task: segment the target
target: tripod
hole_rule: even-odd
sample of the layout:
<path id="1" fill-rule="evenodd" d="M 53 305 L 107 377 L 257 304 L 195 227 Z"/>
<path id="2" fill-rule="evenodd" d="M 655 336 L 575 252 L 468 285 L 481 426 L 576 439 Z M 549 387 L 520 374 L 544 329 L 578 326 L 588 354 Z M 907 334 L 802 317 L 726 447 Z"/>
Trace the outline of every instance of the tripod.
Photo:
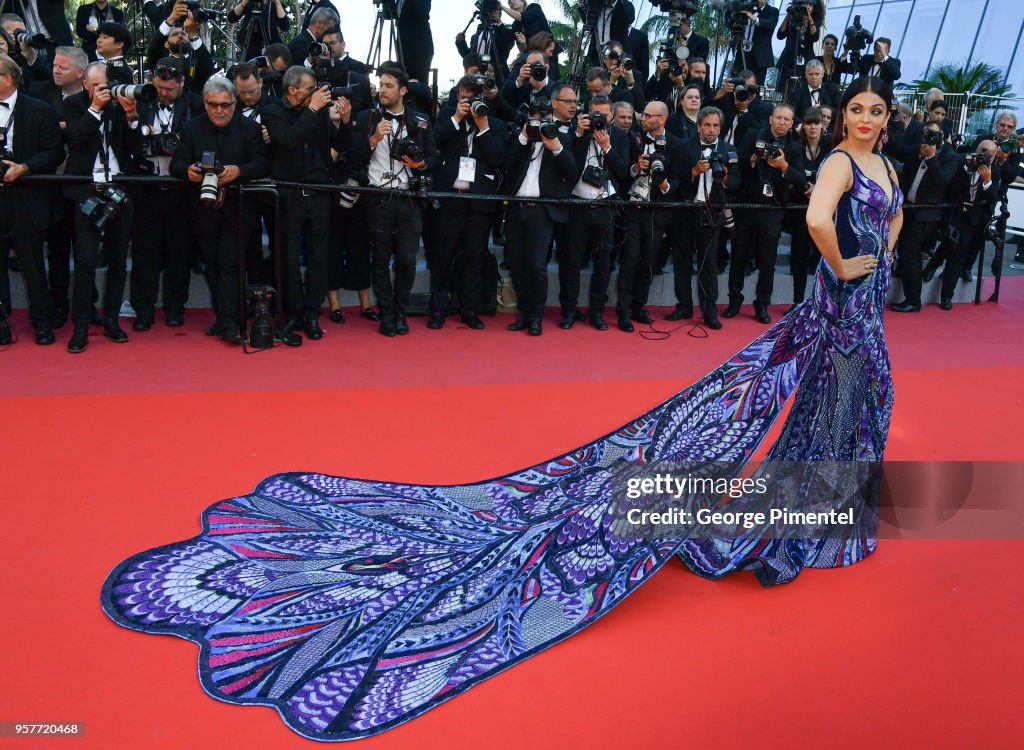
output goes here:
<path id="1" fill-rule="evenodd" d="M 388 55 L 386 60 L 394 60 L 404 67 L 405 61 L 400 38 L 396 27 L 396 23 L 400 16 L 404 0 L 373 0 L 378 7 L 376 19 L 371 35 L 369 57 L 367 61 L 367 68 L 372 71 L 377 69 L 382 61 L 386 61 L 382 56 L 382 50 L 385 34 L 387 34 L 387 41 Z"/>
<path id="2" fill-rule="evenodd" d="M 593 44 L 596 32 L 597 16 L 598 12 L 596 8 L 592 10 L 589 2 L 584 9 L 586 14 L 581 32 L 575 37 L 567 66 L 568 72 L 567 82 L 578 94 L 586 85 L 586 78 L 588 62 L 594 53 Z"/>

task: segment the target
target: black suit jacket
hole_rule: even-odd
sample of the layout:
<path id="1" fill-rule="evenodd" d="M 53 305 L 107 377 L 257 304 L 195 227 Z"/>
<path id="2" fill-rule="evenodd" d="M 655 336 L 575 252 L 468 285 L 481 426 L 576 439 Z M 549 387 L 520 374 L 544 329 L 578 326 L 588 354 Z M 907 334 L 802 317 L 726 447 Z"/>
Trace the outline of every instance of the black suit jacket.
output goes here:
<path id="1" fill-rule="evenodd" d="M 414 67 L 416 62 L 424 61 L 432 57 L 434 53 L 434 46 L 429 21 L 431 9 L 431 0 L 406 0 L 401 15 L 396 24 L 403 54 L 408 62 L 413 63 L 410 67 Z"/>
<path id="2" fill-rule="evenodd" d="M 769 126 L 759 130 L 749 129 L 737 149 L 742 180 L 741 192 L 746 200 L 757 203 L 778 203 L 788 206 L 792 201 L 793 193 L 802 194 L 807 190 L 807 178 L 805 172 L 805 160 L 803 147 L 791 133 L 780 139 L 784 145 L 784 153 L 788 166 L 784 173 L 779 170 L 760 162 L 756 165 L 751 165 L 751 157 L 754 152 L 756 142 L 762 139 L 769 141 L 774 139 Z M 772 185 L 774 199 L 766 198 L 763 193 L 763 187 L 767 181 Z"/>
<path id="3" fill-rule="evenodd" d="M 635 20 L 636 13 L 634 4 L 629 0 L 619 0 L 612 9 L 607 22 L 609 34 L 607 39 L 624 43 L 628 30 Z M 602 0 L 598 0 L 595 4 L 603 10 L 607 9 Z"/>
<path id="4" fill-rule="evenodd" d="M 788 101 L 795 109 L 795 122 L 799 123 L 809 107 L 813 106 L 811 92 L 808 84 L 805 79 L 799 83 L 790 94 Z M 835 111 L 841 100 L 841 93 L 836 85 L 823 82 L 820 87 L 819 106 L 831 106 Z"/>
<path id="5" fill-rule="evenodd" d="M 736 125 L 733 141 L 737 148 L 741 145 L 749 130 L 757 131 L 766 126 L 771 115 L 772 107 L 758 97 L 748 108 Z M 711 101 L 710 105 L 717 106 L 723 113 L 721 131 L 723 138 L 728 133 L 738 115 L 734 97 L 729 95 L 720 99 Z"/>
<path id="6" fill-rule="evenodd" d="M 664 152 L 667 162 L 666 176 L 669 183 L 669 189 L 667 193 L 663 193 L 657 186 L 652 186 L 650 193 L 652 203 L 664 202 L 674 200 L 683 178 L 683 173 L 680 167 L 678 146 L 682 141 L 666 129 L 666 139 Z M 640 155 L 647 151 L 646 133 L 641 133 L 636 141 L 631 146 L 630 185 L 640 178 L 641 174 L 633 175 L 633 168 L 637 166 Z M 627 184 L 625 192 L 630 188 Z"/>
<path id="7" fill-rule="evenodd" d="M 200 162 L 204 151 L 214 151 L 221 165 L 233 165 L 239 167 L 241 173 L 235 183 L 242 183 L 265 177 L 269 174 L 269 162 L 260 126 L 252 120 L 237 112 L 222 132 L 214 127 L 205 113 L 190 120 L 182 129 L 179 147 L 171 161 L 170 173 L 179 179 L 188 180 L 188 166 Z M 225 226 L 229 231 L 237 229 L 237 207 L 238 193 L 234 190 L 226 190 L 224 203 L 220 209 L 211 208 L 199 200 L 199 184 L 189 183 L 189 201 L 198 232 L 210 232 Z"/>
<path id="8" fill-rule="evenodd" d="M 772 67 L 775 61 L 773 49 L 773 42 L 774 32 L 779 20 L 779 10 L 771 5 L 767 4 L 758 11 L 758 21 L 753 35 L 751 52 L 747 53 L 749 57 L 757 67 L 765 69 Z M 745 17 L 740 18 L 745 21 Z"/>
<path id="9" fill-rule="evenodd" d="M 926 160 L 926 170 L 918 189 L 914 205 L 938 204 L 942 202 L 948 184 L 960 162 L 954 150 L 947 144 L 943 144 L 937 150 L 935 157 Z M 909 203 L 909 194 L 921 164 L 920 152 L 916 151 L 907 157 L 900 175 L 900 186 Z M 942 209 L 931 210 L 925 209 L 908 214 L 913 221 L 940 221 L 942 216 Z"/>
<path id="10" fill-rule="evenodd" d="M 351 146 L 352 128 L 343 124 L 336 129 L 330 121 L 327 107 L 315 113 L 307 106 L 293 107 L 282 98 L 274 98 L 261 110 L 262 125 L 267 128 L 272 140 L 270 174 L 274 179 L 310 183 L 328 182 L 330 178 L 330 148 L 340 152 L 348 150 Z M 323 158 L 324 174 L 309 174 L 304 164 L 304 149 L 308 147 L 318 149 Z"/>
<path id="11" fill-rule="evenodd" d="M 460 157 L 469 156 L 468 148 L 470 127 L 475 125 L 471 118 L 464 119 L 457 128 L 452 117 L 455 110 L 446 106 L 442 110 L 434 129 L 434 138 L 438 154 L 439 164 L 434 176 L 435 189 L 442 191 L 451 191 L 459 173 Z M 489 129 L 482 134 L 475 135 L 472 142 L 472 156 L 476 161 L 475 178 L 468 189 L 469 193 L 495 195 L 498 191 L 506 141 L 507 125 L 496 117 L 489 117 Z M 476 210 L 490 213 L 496 211 L 496 203 L 481 201 L 470 201 L 469 206 Z"/>
<path id="12" fill-rule="evenodd" d="M 303 65 L 308 56 L 308 47 L 316 40 L 308 30 L 303 30 L 290 41 L 287 46 L 292 58 L 292 65 Z"/>
<path id="13" fill-rule="evenodd" d="M 562 149 L 556 157 L 545 145 L 541 150 L 541 163 L 538 181 L 540 197 L 549 198 L 564 198 L 569 196 L 578 176 L 577 165 L 572 153 L 572 138 L 560 134 Z M 505 171 L 509 178 L 509 195 L 515 195 L 520 188 L 526 176 L 533 150 L 533 141 L 524 146 L 520 140 L 520 134 L 516 133 L 508 140 L 505 152 Z M 544 209 L 552 221 L 560 223 L 568 223 L 568 207 L 544 204 Z"/>
<path id="14" fill-rule="evenodd" d="M 8 145 L 12 152 L 15 162 L 26 164 L 30 174 L 52 174 L 64 159 L 63 141 L 56 114 L 48 104 L 19 92 L 13 116 L 13 139 Z M 55 217 L 53 207 L 53 186 L 42 184 L 16 184 L 0 188 L 0 201 L 12 201 L 16 215 L 27 214 L 36 230 L 43 231 L 51 225 Z"/>
<path id="15" fill-rule="evenodd" d="M 84 90 L 66 100 L 67 125 L 64 133 L 69 149 L 65 173 L 69 175 L 91 175 L 101 144 L 101 126 L 109 135 L 109 142 L 120 166 L 122 174 L 134 174 L 138 171 L 134 161 L 139 145 L 139 128 L 130 128 L 122 109 L 115 104 L 109 104 L 103 111 L 99 120 L 87 111 L 92 101 Z M 94 192 L 90 185 L 66 185 L 63 189 L 64 196 L 73 200 L 79 200 Z"/>
<path id="16" fill-rule="evenodd" d="M 901 73 L 901 60 L 890 56 L 882 63 L 878 77 L 882 78 L 890 83 L 894 83 L 899 80 Z M 860 64 L 860 72 L 862 76 L 868 75 L 875 62 L 873 55 L 869 55 L 861 59 Z"/>
<path id="17" fill-rule="evenodd" d="M 103 12 L 98 9 L 94 3 L 81 4 L 76 12 L 75 31 L 82 43 L 81 47 L 86 53 L 90 61 L 96 60 L 96 47 L 97 31 L 88 31 L 87 27 L 90 16 L 95 16 L 98 22 L 102 23 L 107 20 L 124 24 L 124 12 L 119 8 L 112 6 L 109 2 Z"/>
<path id="18" fill-rule="evenodd" d="M 705 37 L 695 32 L 692 32 L 686 44 L 689 53 L 687 59 L 698 58 L 708 61 L 710 52 L 710 43 L 707 37 Z"/>
<path id="19" fill-rule="evenodd" d="M 492 58 L 491 62 L 497 82 L 501 85 L 508 76 L 509 72 L 509 57 L 512 50 L 515 46 L 515 37 L 510 27 L 500 24 L 493 28 L 489 50 L 482 54 L 490 54 Z M 473 51 L 477 50 L 481 32 L 479 25 L 477 31 L 473 34 L 468 43 L 463 39 L 456 39 L 456 46 L 460 55 L 464 58 Z"/>
<path id="20" fill-rule="evenodd" d="M 359 113 L 355 120 L 348 159 L 350 164 L 355 168 L 363 167 L 369 164 L 373 151 L 370 146 L 370 137 L 383 117 L 381 110 L 373 109 Z M 405 123 L 406 135 L 416 139 L 424 154 L 425 166 L 418 172 L 422 174 L 429 172 L 437 167 L 440 161 L 430 120 L 423 114 L 405 105 Z M 382 141 L 377 147 L 382 147 L 386 141 Z"/>
<path id="21" fill-rule="evenodd" d="M 694 178 L 692 172 L 697 163 L 703 159 L 703 152 L 706 147 L 698 137 L 676 143 L 673 159 L 680 177 L 676 195 L 677 200 L 694 200 L 701 182 L 701 177 Z M 739 193 L 742 183 L 742 176 L 737 164 L 730 164 L 725 188 L 728 192 Z M 715 149 L 728 164 L 731 146 L 719 137 Z M 717 205 L 724 203 L 725 196 L 720 187 L 712 186 L 711 199 Z"/>
<path id="22" fill-rule="evenodd" d="M 608 130 L 610 137 L 610 149 L 603 157 L 605 169 L 609 174 L 617 195 L 621 195 L 631 182 L 629 171 L 630 159 L 630 149 L 629 138 L 624 131 L 609 125 Z M 578 182 L 586 168 L 588 156 L 593 150 L 592 145 L 594 141 L 589 131 L 583 138 L 573 138 L 573 151 L 578 170 L 577 179 L 573 186 Z"/>
<path id="23" fill-rule="evenodd" d="M 513 69 L 501 90 L 501 94 L 514 110 L 522 104 L 529 103 L 531 98 L 539 98 L 550 99 L 550 90 L 554 81 L 549 77 L 547 86 L 535 91 L 528 79 L 521 87 L 517 85 L 518 67 L 513 65 Z"/>
<path id="24" fill-rule="evenodd" d="M 634 74 L 636 79 L 640 81 L 646 81 L 650 75 L 650 50 L 648 33 L 635 28 L 630 28 L 623 43 L 624 48 L 630 57 L 634 60 L 635 66 Z"/>
<path id="25" fill-rule="evenodd" d="M 262 54 L 262 50 L 269 44 L 282 43 L 280 32 L 288 30 L 290 23 L 290 17 L 278 18 L 272 2 L 268 6 L 267 13 L 254 16 L 252 12 L 253 6 L 251 2 L 243 11 L 242 17 L 235 15 L 233 4 L 226 16 L 228 23 L 239 24 L 236 36 L 237 43 L 241 46 L 248 40 L 248 47 L 242 51 L 242 59 L 247 60 Z M 304 47 L 301 57 L 293 60 L 293 64 L 301 64 L 307 55 Z M 168 6 L 168 12 L 173 3 Z M 153 25 L 159 25 L 158 21 Z M 303 35 L 308 38 L 308 34 Z"/>
<path id="26" fill-rule="evenodd" d="M 965 223 L 971 226 L 982 226 L 991 216 L 995 205 L 998 200 L 998 191 L 999 177 L 993 170 L 993 180 L 988 190 L 983 190 L 980 184 L 972 206 L 965 208 L 963 204 L 970 203 L 970 185 L 974 174 L 966 169 L 964 155 L 957 155 L 957 160 L 944 195 L 944 200 L 957 206 L 951 209 L 950 224 Z"/>
<path id="27" fill-rule="evenodd" d="M 44 26 L 47 37 L 58 46 L 73 46 L 73 39 L 70 28 L 65 17 L 63 0 L 36 0 L 36 6 L 40 19 Z M 23 20 L 27 17 L 21 0 L 9 0 L 3 12 L 17 13 Z"/>

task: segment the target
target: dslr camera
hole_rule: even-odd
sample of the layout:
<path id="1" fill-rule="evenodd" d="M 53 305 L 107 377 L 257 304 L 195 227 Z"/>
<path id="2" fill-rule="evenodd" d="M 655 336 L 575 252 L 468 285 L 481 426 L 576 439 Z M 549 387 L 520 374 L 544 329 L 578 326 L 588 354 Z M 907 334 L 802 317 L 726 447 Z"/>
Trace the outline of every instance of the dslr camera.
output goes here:
<path id="1" fill-rule="evenodd" d="M 14 160 L 14 156 L 12 151 L 8 144 L 8 126 L 0 127 L 0 152 L 0 156 L 5 160 Z"/>
<path id="2" fill-rule="evenodd" d="M 90 221 L 98 232 L 103 232 L 108 222 L 118 216 L 122 208 L 130 203 L 130 199 L 124 190 L 114 185 L 107 184 L 97 188 L 97 194 L 85 198 L 78 204 L 78 208 Z"/>
<path id="3" fill-rule="evenodd" d="M 411 161 L 418 163 L 424 160 L 425 156 L 423 151 L 416 139 L 407 136 L 397 140 L 392 144 L 391 151 L 391 155 L 396 161 L 400 161 L 405 157 L 409 157 Z"/>
<path id="4" fill-rule="evenodd" d="M 991 156 L 985 152 L 967 153 L 965 163 L 969 171 L 976 172 L 980 166 L 991 167 Z"/>
<path id="5" fill-rule="evenodd" d="M 548 73 L 547 66 L 541 62 L 535 62 L 530 65 L 531 78 L 537 81 L 542 81 L 547 77 Z"/>
<path id="6" fill-rule="evenodd" d="M 925 128 L 922 135 L 923 143 L 924 145 L 938 147 L 943 143 L 943 134 L 940 130 L 932 128 Z"/>
<path id="7" fill-rule="evenodd" d="M 583 182 L 593 187 L 600 189 L 606 187 L 609 180 L 610 176 L 607 170 L 601 167 L 594 165 L 586 166 L 586 168 L 581 176 Z"/>
<path id="8" fill-rule="evenodd" d="M 489 76 L 477 74 L 472 76 L 472 96 L 469 101 L 472 113 L 476 117 L 483 117 L 488 116 L 490 109 L 488 102 L 483 97 L 485 90 L 493 90 L 496 86 L 496 82 L 494 78 Z"/>
<path id="9" fill-rule="evenodd" d="M 152 127 L 148 125 L 141 125 L 140 130 L 140 135 L 142 139 L 143 156 L 148 158 L 157 157 L 173 157 L 180 144 L 180 135 L 172 132 L 162 133 L 154 133 Z M 144 160 L 139 163 L 140 168 L 148 172 L 153 165 Z"/>
<path id="10" fill-rule="evenodd" d="M 596 132 L 607 130 L 608 125 L 608 120 L 606 116 L 603 112 L 594 112 L 589 115 L 591 131 Z"/>
<path id="11" fill-rule="evenodd" d="M 727 78 L 728 82 L 733 84 L 734 88 L 733 93 L 734 97 L 737 102 L 746 102 L 759 93 L 759 87 L 757 84 L 747 85 L 745 80 L 740 77 Z"/>
<path id="12" fill-rule="evenodd" d="M 738 157 L 735 151 L 730 151 L 726 157 L 716 150 L 709 149 L 710 153 L 703 157 L 709 162 L 713 181 L 715 185 L 722 185 L 726 177 L 729 166 L 738 163 Z"/>
<path id="13" fill-rule="evenodd" d="M 755 152 L 760 160 L 764 161 L 777 159 L 784 154 L 784 146 L 779 140 L 775 139 L 768 141 L 761 139 L 755 140 Z"/>
<path id="14" fill-rule="evenodd" d="M 202 180 L 200 186 L 200 202 L 209 207 L 217 206 L 221 198 L 218 181 L 218 177 L 223 171 L 223 167 L 218 160 L 214 151 L 203 151 L 198 167 L 202 173 Z"/>
<path id="15" fill-rule="evenodd" d="M 635 61 L 624 53 L 620 53 L 616 50 L 612 48 L 605 48 L 603 52 L 603 56 L 605 60 L 615 63 L 624 71 L 632 71 L 635 67 Z"/>

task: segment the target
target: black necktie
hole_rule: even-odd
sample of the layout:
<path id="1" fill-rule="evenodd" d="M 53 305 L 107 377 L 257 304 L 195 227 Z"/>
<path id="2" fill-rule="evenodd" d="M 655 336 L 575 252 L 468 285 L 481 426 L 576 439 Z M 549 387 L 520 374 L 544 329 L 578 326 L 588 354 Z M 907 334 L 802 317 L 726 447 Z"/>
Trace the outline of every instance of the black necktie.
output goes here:
<path id="1" fill-rule="evenodd" d="M 820 89 L 813 89 L 811 92 L 812 103 L 816 105 L 819 103 Z"/>

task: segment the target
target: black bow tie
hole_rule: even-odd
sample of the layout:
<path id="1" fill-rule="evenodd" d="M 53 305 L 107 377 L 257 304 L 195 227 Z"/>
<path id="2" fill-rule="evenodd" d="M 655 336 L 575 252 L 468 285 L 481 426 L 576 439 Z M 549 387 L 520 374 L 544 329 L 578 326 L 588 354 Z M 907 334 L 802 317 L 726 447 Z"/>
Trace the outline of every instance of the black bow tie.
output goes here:
<path id="1" fill-rule="evenodd" d="M 401 121 L 404 117 L 404 113 L 397 115 L 383 109 L 382 112 L 383 118 L 388 120 L 395 121 Z"/>
<path id="2" fill-rule="evenodd" d="M 10 104 L 7 102 L 0 102 L 0 107 L 8 108 L 9 109 L 10 108 Z"/>

